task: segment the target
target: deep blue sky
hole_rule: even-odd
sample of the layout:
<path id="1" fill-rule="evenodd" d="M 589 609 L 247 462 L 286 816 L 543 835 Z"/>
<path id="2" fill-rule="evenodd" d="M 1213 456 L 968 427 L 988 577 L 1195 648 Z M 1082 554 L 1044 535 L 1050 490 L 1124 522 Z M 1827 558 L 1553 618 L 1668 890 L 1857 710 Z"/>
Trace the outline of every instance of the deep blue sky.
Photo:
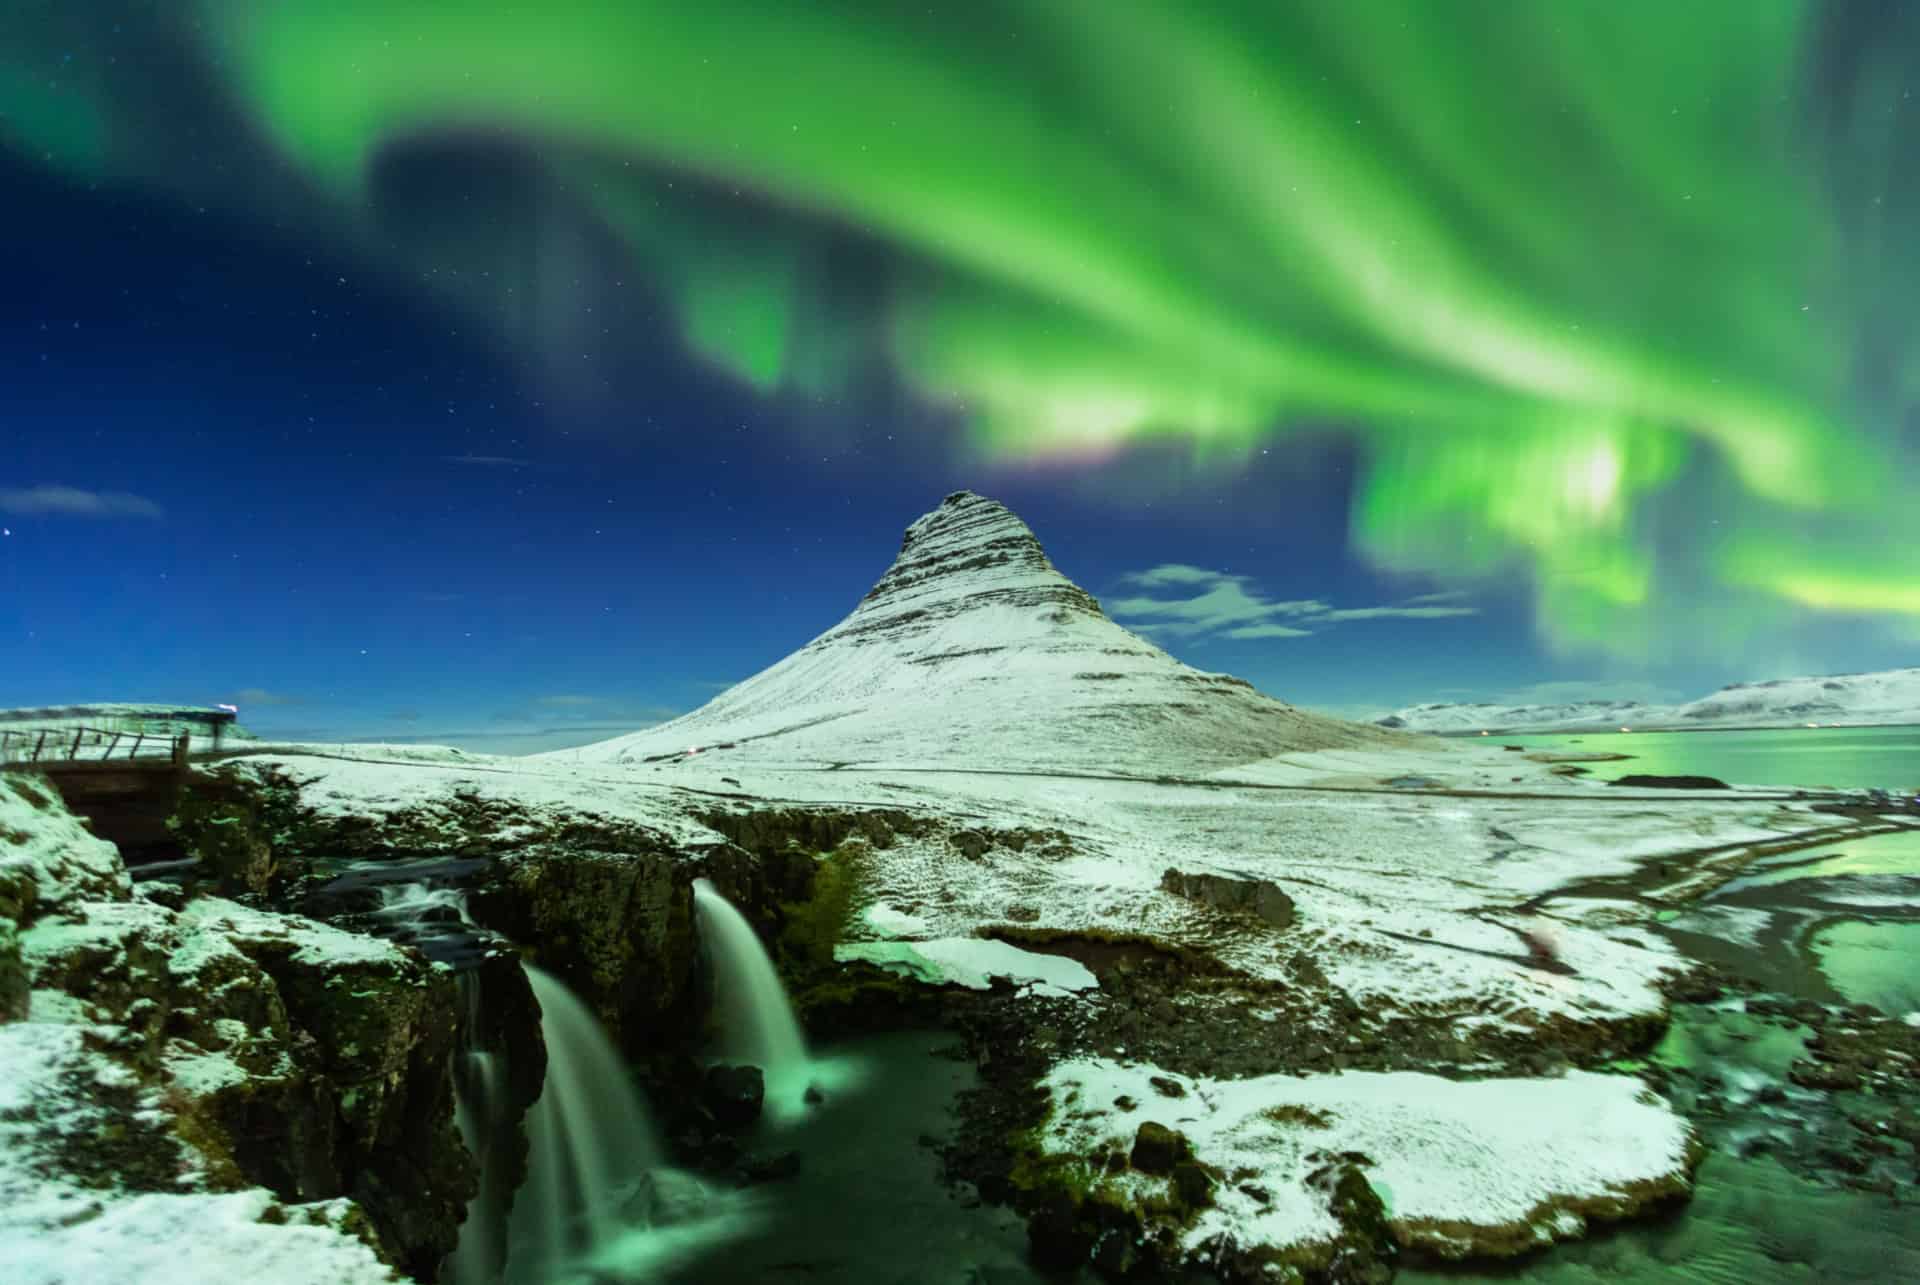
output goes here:
<path id="1" fill-rule="evenodd" d="M 1197 475 L 1176 450 L 1105 465 L 1097 489 L 1076 467 L 991 467 L 944 459 L 950 427 L 910 411 L 838 433 L 818 427 L 837 407 L 767 403 L 699 370 L 660 332 L 631 406 L 556 407 L 496 342 L 359 265 L 314 254 L 267 230 L 122 194 L 83 191 L 12 169 L 0 181 L 13 243 L 32 249 L 0 266 L 0 487 L 70 487 L 104 497 L 101 513 L 16 512 L 0 516 L 0 705 L 129 700 L 243 703 L 246 723 L 273 734 L 482 737 L 583 724 L 622 728 L 691 708 L 838 621 L 888 565 L 905 524 L 963 486 L 996 496 L 1028 520 L 1064 572 L 1102 597 L 1128 596 L 1122 575 L 1171 562 L 1243 574 L 1270 599 L 1322 599 L 1339 608 L 1395 601 L 1432 586 L 1379 580 L 1344 556 L 1346 449 L 1332 436 L 1294 443 L 1223 479 Z M 1516 668 L 1549 676 L 1526 657 L 1523 605 L 1479 594 L 1480 617 L 1345 622 L 1312 637 L 1254 641 L 1162 639 L 1190 664 L 1235 671 L 1296 702 L 1385 705 L 1443 688 L 1516 686 Z M 141 496 L 160 513 L 118 512 L 114 496 Z"/>
<path id="2" fill-rule="evenodd" d="M 1913 664 L 1919 617 L 1900 470 L 1920 483 L 1920 371 L 1899 366 L 1914 327 L 1906 244 L 1875 220 L 1910 218 L 1920 194 L 1885 150 L 1915 114 L 1873 96 L 1878 66 L 1920 56 L 1920 28 L 1884 13 L 1885 33 L 1820 7 L 1804 41 L 1758 22 L 1750 46 L 1816 69 L 1818 110 L 1741 100 L 1738 119 L 1584 98 L 1552 77 L 1515 76 L 1503 92 L 1586 123 L 1492 162 L 1426 131 L 1434 111 L 1478 112 L 1487 69 L 1554 37 L 1493 7 L 1476 11 L 1502 41 L 1469 41 L 1413 78 L 1342 53 L 1399 39 L 1372 13 L 1248 49 L 1300 49 L 1259 73 L 1344 129 L 1352 103 L 1368 103 L 1363 133 L 1276 135 L 1226 63 L 1188 86 L 1285 156 L 1311 144 L 1342 219 L 1257 185 L 1266 153 L 1197 155 L 1166 112 L 1132 112 L 1126 62 L 1057 75 L 1046 54 L 1082 48 L 1074 32 L 958 27 L 940 39 L 884 4 L 863 24 L 809 15 L 820 58 L 866 40 L 902 74 L 880 79 L 763 50 L 790 85 L 750 85 L 675 135 L 680 90 L 572 94 L 579 120 L 548 112 L 548 90 L 596 67 L 596 44 L 635 38 L 635 8 L 581 0 L 553 30 L 419 9 L 440 26 L 416 65 L 381 61 L 392 6 L 185 10 L 104 1 L 0 13 L 0 707 L 102 700 L 232 702 L 266 735 L 447 740 L 511 750 L 556 747 L 687 711 L 838 621 L 888 566 L 904 525 L 959 487 L 996 496 L 1029 521 L 1061 570 L 1110 605 L 1225 594 L 1232 611 L 1117 615 L 1196 667 L 1234 672 L 1295 703 L 1360 713 L 1427 699 L 1691 695 L 1740 678 Z M 1837 227 L 1835 245 L 1895 248 L 1810 279 L 1788 240 L 1750 257 L 1717 233 L 1704 261 L 1692 197 L 1724 212 L 1809 154 L 1834 169 L 1742 235 Z M 1718 18 L 1663 26 L 1581 8 L 1662 79 L 1668 56 L 1748 83 L 1713 61 Z M 922 83 L 947 36 L 967 46 L 944 90 L 994 122 L 974 133 Z M 1619 271 L 1592 275 L 1588 242 L 1543 237 L 1597 211 Z M 1727 164 L 1723 191 L 1689 161 L 1682 193 L 1654 170 L 1697 145 Z M 1607 173 L 1558 160 L 1572 142 L 1648 164 Z M 1429 256 L 1390 260 L 1392 291 L 1365 299 L 1404 231 L 1423 232 Z M 1825 347 L 1787 371 L 1769 346 L 1810 326 Z M 1267 386 L 1248 352 L 1319 381 L 1299 394 Z M 954 218 L 918 200 L 900 165 L 948 186 Z M 554 40 L 551 66 L 493 57 L 533 35 Z M 666 5 L 646 13 L 694 44 L 715 34 Z M 1061 163 L 1104 192 L 1105 205 L 1055 190 Z M 1573 392 L 1539 393 L 1563 362 L 1595 374 Z M 772 31 L 745 2 L 727 42 Z M 764 378 L 765 329 L 778 333 L 785 367 Z M 663 66 L 706 94 L 709 63 Z M 807 153 L 803 123 L 838 140 Z"/>

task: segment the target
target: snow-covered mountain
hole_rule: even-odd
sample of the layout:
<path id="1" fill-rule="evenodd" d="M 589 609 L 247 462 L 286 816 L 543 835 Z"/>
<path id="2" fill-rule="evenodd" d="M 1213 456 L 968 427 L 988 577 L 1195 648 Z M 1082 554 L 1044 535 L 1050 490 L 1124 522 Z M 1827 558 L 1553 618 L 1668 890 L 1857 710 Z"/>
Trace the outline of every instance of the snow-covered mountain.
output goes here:
<path id="1" fill-rule="evenodd" d="M 1729 728 L 1920 724 L 1920 667 L 1870 673 L 1807 676 L 1730 685 L 1704 697 L 1680 705 L 1658 705 L 1633 701 L 1592 701 L 1543 705 L 1425 704 L 1404 708 L 1378 720 L 1380 726 L 1438 733 L 1583 730 L 1629 726 L 1637 730 L 1714 727 Z"/>
<path id="2" fill-rule="evenodd" d="M 791 655 L 675 721 L 552 757 L 629 763 L 682 757 L 694 751 L 760 764 L 852 763 L 1134 773 L 1201 773 L 1290 751 L 1391 746 L 1401 739 L 1382 729 L 1309 714 L 1256 691 L 1242 679 L 1193 669 L 1108 619 L 1092 596 L 1055 570 L 1032 531 L 1003 504 L 963 490 L 911 524 L 894 563 L 848 617 Z"/>

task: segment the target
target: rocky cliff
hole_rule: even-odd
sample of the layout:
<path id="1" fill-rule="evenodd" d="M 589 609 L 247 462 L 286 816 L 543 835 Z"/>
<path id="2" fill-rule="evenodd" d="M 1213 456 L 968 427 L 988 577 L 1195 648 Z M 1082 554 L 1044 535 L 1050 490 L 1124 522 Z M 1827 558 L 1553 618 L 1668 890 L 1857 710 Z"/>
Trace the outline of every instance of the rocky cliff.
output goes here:
<path id="1" fill-rule="evenodd" d="M 452 1244 L 476 1175 L 455 1130 L 448 1064 L 457 1010 L 451 974 L 389 943 L 216 898 L 135 889 L 115 849 L 86 832 L 42 779 L 10 772 L 0 777 L 0 1023 L 0 1079 L 36 1085 L 23 1108 L 6 1114 L 0 1168 L 0 1241 L 10 1227 L 35 1249 L 76 1264 L 135 1251 L 151 1218 L 224 1223 L 246 1211 L 235 1252 L 267 1262 L 284 1253 L 295 1261 L 276 1281 L 380 1279 L 382 1260 L 429 1281 Z M 316 1227 L 354 1243 L 310 1242 Z"/>

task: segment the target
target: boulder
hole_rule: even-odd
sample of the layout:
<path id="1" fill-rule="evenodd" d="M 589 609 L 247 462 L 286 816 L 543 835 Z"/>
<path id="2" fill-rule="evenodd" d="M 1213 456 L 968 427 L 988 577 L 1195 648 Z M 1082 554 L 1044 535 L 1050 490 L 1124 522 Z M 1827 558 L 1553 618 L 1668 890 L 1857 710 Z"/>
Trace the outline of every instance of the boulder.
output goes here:
<path id="1" fill-rule="evenodd" d="M 98 1089 L 120 1097 L 93 1105 L 134 1122 L 87 1149 L 66 1149 L 59 1174 L 83 1185 L 127 1191 L 179 1191 L 185 1171 L 204 1192 L 265 1188 L 280 1201 L 306 1203 L 351 1198 L 372 1238 L 401 1270 L 428 1280 L 453 1244 L 475 1181 L 471 1161 L 454 1128 L 449 1064 L 458 1007 L 451 975 L 390 943 L 209 897 L 159 901 L 135 894 L 116 850 L 92 836 L 31 778 L 0 776 L 0 897 L 8 930 L 0 938 L 0 1001 L 14 1017 L 21 978 L 49 1002 L 32 1013 L 39 1027 L 84 1022 L 88 1047 L 113 1063 Z"/>
<path id="2" fill-rule="evenodd" d="M 703 1084 L 703 1100 L 717 1123 L 726 1128 L 739 1128 L 752 1123 L 759 1118 L 764 1102 L 764 1078 L 760 1067 L 717 1065 L 707 1071 Z"/>
<path id="3" fill-rule="evenodd" d="M 1627 774 L 1608 782 L 1611 786 L 1634 788 L 1660 788 L 1694 790 L 1724 790 L 1732 788 L 1725 782 L 1709 776 L 1685 775 Z"/>
<path id="4" fill-rule="evenodd" d="M 799 1175 L 802 1168 L 802 1154 L 795 1149 L 772 1153 L 752 1153 L 741 1158 L 735 1166 L 734 1174 L 736 1183 L 743 1186 L 788 1180 Z"/>
<path id="5" fill-rule="evenodd" d="M 1176 1196 L 1187 1209 L 1196 1210 L 1212 1204 L 1214 1180 L 1204 1167 L 1194 1161 L 1184 1161 L 1173 1165 L 1171 1172 L 1172 1185 Z"/>
<path id="6" fill-rule="evenodd" d="M 598 1015 L 618 1047 L 635 1056 L 657 1047 L 674 1028 L 691 998 L 692 938 L 691 868 L 672 850 L 626 851 L 581 851 L 555 847 L 520 851 L 497 862 L 468 902 L 476 920 L 514 940 L 536 944 L 537 962 L 568 985 Z"/>
<path id="7" fill-rule="evenodd" d="M 1136 1171 L 1161 1175 L 1170 1175 L 1178 1164 L 1191 1159 L 1191 1148 L 1185 1135 L 1155 1121 L 1147 1121 L 1138 1126 L 1129 1159 L 1131 1165 Z"/>
<path id="8" fill-rule="evenodd" d="M 1209 906 L 1228 914 L 1251 917 L 1275 929 L 1285 929 L 1295 921 L 1294 904 L 1289 896 L 1270 881 L 1247 876 L 1184 872 L 1170 868 L 1163 873 L 1160 886 L 1162 890 Z"/>

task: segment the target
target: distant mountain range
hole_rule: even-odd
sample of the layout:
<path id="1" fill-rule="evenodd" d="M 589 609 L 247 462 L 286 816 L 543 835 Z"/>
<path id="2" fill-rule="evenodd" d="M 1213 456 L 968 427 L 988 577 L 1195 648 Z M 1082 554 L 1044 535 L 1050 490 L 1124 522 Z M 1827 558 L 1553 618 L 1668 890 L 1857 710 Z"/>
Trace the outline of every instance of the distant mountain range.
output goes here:
<path id="1" fill-rule="evenodd" d="M 1694 728 L 1763 728 L 1808 726 L 1920 724 L 1920 667 L 1870 673 L 1808 676 L 1730 685 L 1684 705 L 1661 705 L 1625 700 L 1522 705 L 1433 703 L 1406 707 L 1375 721 L 1381 727 L 1437 733 L 1572 731 L 1607 729 L 1660 730 Z"/>
<path id="2" fill-rule="evenodd" d="M 1392 747 L 1403 739 L 1384 729 L 1308 713 L 1257 691 L 1243 679 L 1194 669 L 1107 618 L 1094 598 L 1054 568 L 1032 531 L 1010 510 L 990 499 L 963 490 L 909 525 L 895 562 L 843 621 L 780 661 L 672 722 L 555 756 L 577 761 L 662 762 L 700 753 L 747 765 L 826 766 L 876 763 L 1139 774 L 1202 773 L 1286 752 Z"/>

